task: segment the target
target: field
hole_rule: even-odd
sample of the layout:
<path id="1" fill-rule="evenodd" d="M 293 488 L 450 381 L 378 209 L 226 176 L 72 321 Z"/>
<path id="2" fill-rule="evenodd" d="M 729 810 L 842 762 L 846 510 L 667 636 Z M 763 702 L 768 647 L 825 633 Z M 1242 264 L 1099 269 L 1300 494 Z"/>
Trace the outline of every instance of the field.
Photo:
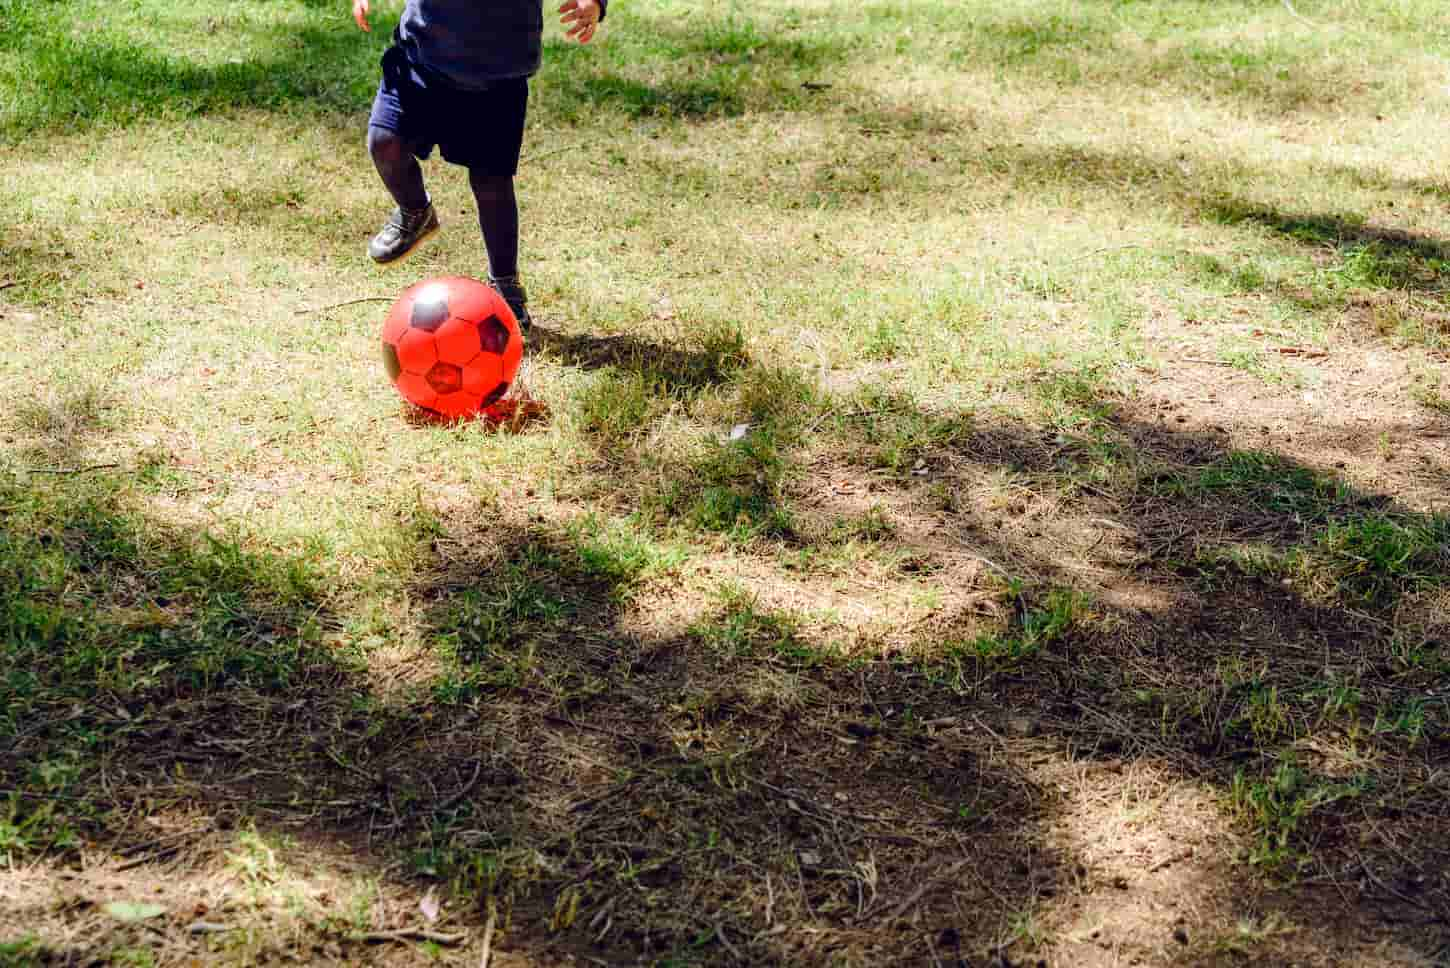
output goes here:
<path id="1" fill-rule="evenodd" d="M 0 889 L 0 966 L 256 964 L 645 965 L 1446 965 L 1450 951 L 1450 18 L 1432 0 L 725 0 L 617 0 L 595 44 L 579 48 L 550 24 L 519 179 L 534 329 L 527 389 L 548 412 L 511 427 L 410 420 L 382 369 L 377 338 L 388 301 L 418 278 L 486 269 L 463 170 L 426 165 L 444 230 L 400 267 L 374 267 L 364 248 L 390 206 L 364 149 L 366 113 L 398 5 L 381 3 L 365 36 L 340 0 L 204 4 L 173 0 L 0 0 Z"/>

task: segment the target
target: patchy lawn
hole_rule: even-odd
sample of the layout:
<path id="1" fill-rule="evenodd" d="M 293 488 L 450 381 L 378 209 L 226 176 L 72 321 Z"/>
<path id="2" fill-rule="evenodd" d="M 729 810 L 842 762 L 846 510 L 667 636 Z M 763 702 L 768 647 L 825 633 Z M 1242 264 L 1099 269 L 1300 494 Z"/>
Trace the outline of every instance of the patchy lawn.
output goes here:
<path id="1" fill-rule="evenodd" d="M 402 269 L 375 268 L 363 248 L 389 206 L 361 143 L 391 5 L 364 37 L 341 4 L 285 0 L 216 12 L 173 0 L 0 6 L 0 508 L 0 965 L 258 963 L 973 965 L 1431 965 L 1450 957 L 1450 242 L 1448 23 L 1430 0 L 1284 3 L 771 0 L 703 9 L 671 0 L 621 2 L 588 49 L 551 37 L 533 92 L 521 182 L 525 262 L 537 318 L 528 388 L 548 414 L 511 430 L 409 421 L 380 364 L 377 342 L 385 301 L 419 277 L 484 271 L 463 172 L 427 167 L 445 229 Z"/>

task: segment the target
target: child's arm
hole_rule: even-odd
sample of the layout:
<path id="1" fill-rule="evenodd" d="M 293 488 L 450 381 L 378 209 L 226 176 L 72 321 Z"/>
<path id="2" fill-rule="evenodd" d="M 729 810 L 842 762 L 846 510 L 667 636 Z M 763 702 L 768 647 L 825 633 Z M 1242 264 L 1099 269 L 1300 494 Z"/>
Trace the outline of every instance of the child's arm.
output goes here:
<path id="1" fill-rule="evenodd" d="M 607 0 L 566 0 L 557 10 L 561 15 L 561 22 L 567 26 L 567 36 L 577 40 L 582 44 L 587 43 L 593 38 L 599 22 L 604 18 Z M 365 4 L 368 0 L 356 0 Z"/>

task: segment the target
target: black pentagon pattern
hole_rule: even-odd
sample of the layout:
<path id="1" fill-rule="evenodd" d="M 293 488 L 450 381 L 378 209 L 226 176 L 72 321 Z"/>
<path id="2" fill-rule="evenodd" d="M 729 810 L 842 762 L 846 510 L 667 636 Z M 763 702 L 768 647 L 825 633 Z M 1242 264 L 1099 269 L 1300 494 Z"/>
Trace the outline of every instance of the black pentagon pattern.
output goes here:
<path id="1" fill-rule="evenodd" d="M 487 350 L 487 339 L 483 326 L 468 327 L 468 332 L 473 338 L 479 342 L 479 352 Z M 476 353 L 473 358 L 476 358 Z"/>
<path id="2" fill-rule="evenodd" d="M 395 346 L 383 341 L 382 348 L 383 361 L 387 372 L 391 380 L 396 381 L 401 373 L 402 369 Z"/>
<path id="3" fill-rule="evenodd" d="M 413 303 L 410 321 L 411 326 L 431 333 L 437 330 L 449 317 L 448 295 L 446 288 L 439 286 L 434 290 L 425 292 Z"/>
<path id="4" fill-rule="evenodd" d="M 509 390 L 510 384 L 507 380 L 498 385 L 483 398 L 480 405 L 483 407 L 487 407 L 497 403 Z"/>
<path id="5" fill-rule="evenodd" d="M 479 323 L 478 330 L 483 351 L 498 355 L 502 355 L 507 347 L 510 334 L 508 328 L 497 315 L 491 315 Z"/>
<path id="6" fill-rule="evenodd" d="M 441 395 L 452 393 L 462 389 L 462 372 L 459 367 L 449 363 L 439 362 L 434 364 L 425 377 L 431 387 Z"/>

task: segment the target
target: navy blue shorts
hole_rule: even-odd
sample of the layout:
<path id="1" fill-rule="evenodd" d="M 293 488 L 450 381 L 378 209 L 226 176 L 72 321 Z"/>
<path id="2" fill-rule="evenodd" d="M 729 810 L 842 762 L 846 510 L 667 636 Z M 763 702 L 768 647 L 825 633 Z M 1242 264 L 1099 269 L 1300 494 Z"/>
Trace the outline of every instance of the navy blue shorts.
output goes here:
<path id="1" fill-rule="evenodd" d="M 407 142 L 412 153 L 422 160 L 428 158 L 436 145 L 445 160 L 488 175 L 514 175 L 517 170 L 525 124 L 528 93 L 528 78 L 500 80 L 485 90 L 466 90 L 452 86 L 410 62 L 403 48 L 395 43 L 382 55 L 382 76 L 369 119 L 369 126 L 394 132 Z"/>

